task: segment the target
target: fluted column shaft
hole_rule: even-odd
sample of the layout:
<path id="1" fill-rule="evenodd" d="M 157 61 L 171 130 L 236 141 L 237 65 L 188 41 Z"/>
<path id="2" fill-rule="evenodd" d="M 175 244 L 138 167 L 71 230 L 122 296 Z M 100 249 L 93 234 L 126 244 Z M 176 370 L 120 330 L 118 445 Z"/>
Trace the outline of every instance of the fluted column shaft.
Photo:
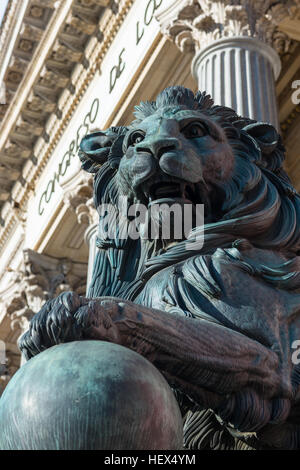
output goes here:
<path id="1" fill-rule="evenodd" d="M 261 41 L 251 37 L 232 37 L 216 41 L 198 52 L 195 56 L 192 65 L 192 72 L 198 83 L 199 90 L 205 91 L 211 95 L 217 105 L 223 105 L 235 109 L 239 115 L 249 117 L 259 121 L 268 122 L 278 128 L 278 120 L 275 87 L 275 81 L 280 71 L 280 60 L 275 50 Z"/>

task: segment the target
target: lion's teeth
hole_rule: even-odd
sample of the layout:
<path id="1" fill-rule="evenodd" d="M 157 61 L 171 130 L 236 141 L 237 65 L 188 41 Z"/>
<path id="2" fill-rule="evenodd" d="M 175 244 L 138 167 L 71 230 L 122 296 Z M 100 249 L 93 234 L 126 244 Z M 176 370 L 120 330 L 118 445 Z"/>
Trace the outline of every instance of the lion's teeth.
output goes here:
<path id="1" fill-rule="evenodd" d="M 190 201 L 194 201 L 194 187 L 186 182 L 164 181 L 157 182 L 150 184 L 149 180 L 145 185 L 144 183 L 142 190 L 144 195 L 148 200 L 150 202 L 157 200 L 155 199 L 170 198 L 183 198 Z"/>

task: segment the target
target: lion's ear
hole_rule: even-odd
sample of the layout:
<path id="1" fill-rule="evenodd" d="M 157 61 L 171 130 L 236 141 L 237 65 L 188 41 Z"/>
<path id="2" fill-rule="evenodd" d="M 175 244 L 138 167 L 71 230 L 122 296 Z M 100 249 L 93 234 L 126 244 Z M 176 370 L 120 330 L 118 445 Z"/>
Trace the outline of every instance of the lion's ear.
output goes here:
<path id="1" fill-rule="evenodd" d="M 282 164 L 285 157 L 285 149 L 282 143 L 281 136 L 274 127 L 270 124 L 257 122 L 258 123 L 252 123 L 244 127 L 243 130 L 253 139 L 254 139 L 260 150 L 261 154 L 261 162 L 263 167 L 273 172 L 277 172 L 282 171 Z"/>
<path id="2" fill-rule="evenodd" d="M 280 140 L 280 136 L 276 130 L 272 125 L 265 123 L 254 123 L 249 125 L 248 125 L 243 129 L 251 136 L 255 139 L 259 146 L 263 154 L 268 155 L 272 153 L 276 148 Z"/>
<path id="3" fill-rule="evenodd" d="M 89 134 L 82 139 L 78 155 L 82 164 L 82 168 L 89 173 L 96 173 L 104 163 L 110 160 L 116 167 L 116 161 L 122 157 L 121 150 L 122 146 L 119 141 L 123 141 L 123 137 L 125 133 L 125 127 L 120 127 L 118 128 L 114 127 L 103 131 L 96 132 Z"/>

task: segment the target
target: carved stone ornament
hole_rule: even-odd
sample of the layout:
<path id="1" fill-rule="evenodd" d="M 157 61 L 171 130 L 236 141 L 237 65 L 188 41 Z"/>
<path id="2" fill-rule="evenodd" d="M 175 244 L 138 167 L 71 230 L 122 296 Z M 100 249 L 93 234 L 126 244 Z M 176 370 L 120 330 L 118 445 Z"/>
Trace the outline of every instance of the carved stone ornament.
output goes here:
<path id="1" fill-rule="evenodd" d="M 148 423 L 141 414 L 139 421 L 130 400 L 136 383 L 136 365 L 121 352 L 124 347 L 144 357 L 158 369 L 174 392 L 183 416 L 183 446 L 188 449 L 300 449 L 299 419 L 300 373 L 297 346 L 300 339 L 300 199 L 283 169 L 284 151 L 280 136 L 273 126 L 239 116 L 230 108 L 215 105 L 205 92 L 196 93 L 179 86 L 165 89 L 155 101 L 142 103 L 135 108 L 135 120 L 127 127 L 114 127 L 88 135 L 81 142 L 80 158 L 84 170 L 95 175 L 94 198 L 99 215 L 98 248 L 87 298 L 70 291 L 48 301 L 30 322 L 29 329 L 20 340 L 20 348 L 28 360 L 7 387 L 5 401 L 0 400 L 0 448 L 66 448 L 64 437 L 53 442 L 54 429 L 62 433 L 69 421 L 68 442 L 84 442 L 84 449 L 150 449 L 139 439 Z M 152 428 L 146 430 L 162 436 L 174 426 L 173 416 L 166 411 L 162 430 L 157 408 Z M 107 431 L 107 423 L 100 420 L 113 408 L 117 419 L 118 439 Z M 102 403 L 101 414 L 91 401 L 78 399 L 90 395 L 90 384 L 98 383 L 93 389 L 94 397 L 107 396 L 112 398 Z M 31 415 L 22 403 L 23 386 L 28 397 L 34 395 L 41 405 Z M 95 442 L 88 430 L 89 417 L 103 430 L 102 440 Z M 42 289 L 48 277 L 39 262 L 33 285 Z M 61 410 L 55 422 L 50 419 L 44 403 L 44 395 L 51 398 L 51 408 Z M 17 402 L 20 410 L 18 426 L 11 423 L 10 410 Z M 79 389 L 77 401 L 69 401 L 70 380 Z M 146 401 L 151 395 L 148 386 L 139 384 L 141 397 Z M 124 402 L 114 403 L 119 390 L 124 390 Z M 187 221 L 191 224 L 188 232 L 176 233 Z M 53 294 L 59 292 L 57 280 L 50 289 Z M 112 357 L 110 343 L 120 347 Z M 91 382 L 79 372 L 89 370 Z M 204 216 L 198 219 L 198 209 L 204 206 Z M 30 442 L 19 437 L 27 432 L 31 437 Z M 49 433 L 35 433 L 36 425 Z M 104 369 L 114 380 L 103 379 Z M 134 414 L 134 426 L 127 426 Z M 111 367 L 104 361 L 109 354 Z M 56 392 L 58 382 L 60 390 L 59 397 Z M 179 437 L 181 428 L 174 431 Z"/>
<path id="2" fill-rule="evenodd" d="M 285 19 L 293 16 L 296 9 L 300 7 L 299 0 L 291 0 L 284 2 L 275 2 L 271 0 L 191 0 L 181 1 L 175 0 L 172 6 L 158 14 L 158 18 L 161 24 L 162 32 L 170 37 L 182 51 L 199 51 L 216 40 L 238 36 L 254 37 L 270 45 L 280 54 L 288 50 L 291 40 L 286 34 L 278 30 L 277 25 Z"/>
<path id="3" fill-rule="evenodd" d="M 85 292 L 85 285 L 86 265 L 83 263 L 75 263 L 68 259 L 58 259 L 37 253 L 28 249 L 23 251 L 24 259 L 24 263 L 23 270 L 13 273 L 17 291 L 6 304 L 6 312 L 10 316 L 12 329 L 19 329 L 22 333 L 28 329 L 29 322 L 34 314 L 38 312 L 46 301 L 54 297 L 60 293 L 71 289 L 76 291 L 81 294 Z"/>
<path id="4" fill-rule="evenodd" d="M 78 224 L 89 225 L 94 225 L 97 221 L 97 213 L 94 206 L 93 197 L 93 179 L 92 175 L 82 175 L 80 180 L 76 183 L 75 188 L 67 189 L 64 195 L 64 201 L 75 213 L 77 218 Z M 63 184 L 61 188 L 66 189 Z"/>

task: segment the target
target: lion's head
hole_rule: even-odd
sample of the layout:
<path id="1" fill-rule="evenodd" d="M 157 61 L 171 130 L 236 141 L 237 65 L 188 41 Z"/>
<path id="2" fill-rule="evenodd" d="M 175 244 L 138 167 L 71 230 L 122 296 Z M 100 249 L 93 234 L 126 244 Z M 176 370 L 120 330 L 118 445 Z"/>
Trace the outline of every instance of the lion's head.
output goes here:
<path id="1" fill-rule="evenodd" d="M 211 202 L 216 200 L 216 193 L 215 189 L 231 178 L 234 166 L 234 154 L 223 129 L 210 118 L 199 110 L 190 108 L 187 104 L 174 104 L 159 102 L 156 110 L 153 105 L 152 114 L 147 115 L 147 107 L 144 113 L 141 107 L 141 119 L 133 123 L 125 134 L 123 145 L 123 154 L 116 177 L 121 191 L 132 199 L 147 204 L 167 202 L 204 203 L 206 207 L 207 216 L 217 218 L 215 211 L 210 209 Z"/>
<path id="2" fill-rule="evenodd" d="M 95 174 L 95 203 L 98 208 L 103 202 L 117 204 L 118 195 L 126 195 L 131 203 L 140 202 L 147 205 L 162 201 L 177 201 L 190 204 L 204 203 L 205 209 L 204 252 L 211 249 L 232 244 L 236 239 L 245 238 L 257 247 L 280 250 L 291 256 L 300 250 L 300 200 L 283 169 L 284 151 L 280 136 L 273 126 L 238 116 L 234 110 L 221 106 L 215 106 L 209 95 L 199 92 L 194 95 L 191 90 L 178 86 L 165 89 L 154 102 L 145 102 L 136 107 L 135 120 L 127 127 L 112 128 L 86 136 L 81 143 L 80 157 L 84 169 Z M 130 275 L 122 260 L 117 278 L 130 283 L 143 274 L 143 270 L 158 253 L 148 245 L 147 254 L 138 242 L 119 242 L 117 233 L 114 240 L 99 240 L 98 246 L 107 251 L 114 249 L 128 251 L 139 266 L 134 268 L 132 261 L 129 267 L 136 274 Z M 163 259 L 169 264 L 174 263 L 187 256 L 180 240 L 177 247 L 172 246 L 166 253 L 160 252 L 160 261 L 156 269 L 164 268 Z M 100 295 L 96 288 L 92 295 Z"/>

